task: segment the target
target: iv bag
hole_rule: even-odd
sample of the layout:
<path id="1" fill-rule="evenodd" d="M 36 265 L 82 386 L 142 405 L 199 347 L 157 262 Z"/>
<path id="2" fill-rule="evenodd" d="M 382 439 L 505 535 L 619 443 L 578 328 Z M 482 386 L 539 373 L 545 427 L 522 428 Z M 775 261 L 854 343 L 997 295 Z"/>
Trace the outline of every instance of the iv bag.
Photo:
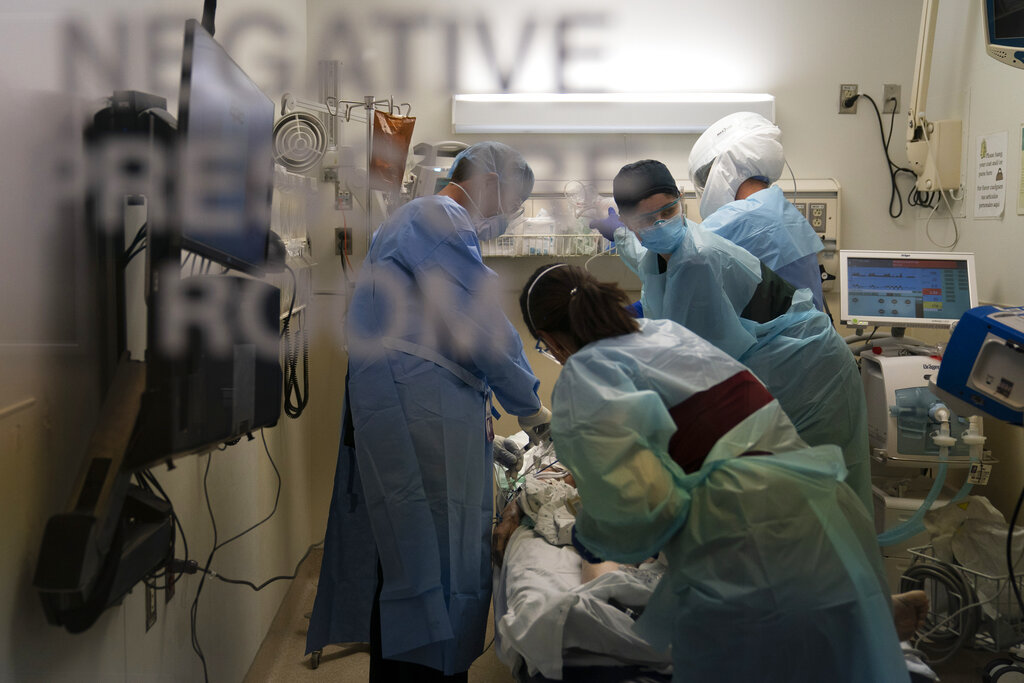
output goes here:
<path id="1" fill-rule="evenodd" d="M 372 189 L 388 192 L 400 192 L 405 171 L 409 147 L 416 118 L 395 116 L 379 110 L 374 110 L 374 116 L 370 170 L 370 185 Z"/>

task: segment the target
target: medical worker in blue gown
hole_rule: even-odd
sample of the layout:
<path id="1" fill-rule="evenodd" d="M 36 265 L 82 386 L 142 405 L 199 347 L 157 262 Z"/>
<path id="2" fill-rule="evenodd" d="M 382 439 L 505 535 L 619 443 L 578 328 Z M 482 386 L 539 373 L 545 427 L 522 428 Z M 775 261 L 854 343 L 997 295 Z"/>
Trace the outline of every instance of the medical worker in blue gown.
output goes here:
<path id="1" fill-rule="evenodd" d="M 470 664 L 483 652 L 491 586 L 489 543 L 492 519 L 492 395 L 536 439 L 551 419 L 537 396 L 538 383 L 525 357 L 519 335 L 501 311 L 495 273 L 482 262 L 479 242 L 500 236 L 533 188 L 533 173 L 521 155 L 506 145 L 488 142 L 471 146 L 455 159 L 449 184 L 435 196 L 416 199 L 401 207 L 377 230 L 359 275 L 347 320 L 349 364 L 342 435 L 320 579 L 307 639 L 307 653 L 334 642 L 371 642 L 370 681 L 465 681 Z"/>
<path id="2" fill-rule="evenodd" d="M 821 274 L 817 255 L 823 248 L 821 239 L 804 217 L 773 182 L 780 178 L 785 161 L 780 140 L 782 133 L 776 126 L 759 114 L 739 112 L 719 120 L 697 139 L 690 151 L 690 178 L 700 198 L 701 228 L 711 231 L 757 256 L 783 280 L 798 289 L 810 289 L 817 310 L 824 310 L 824 298 L 821 293 Z M 631 232 L 623 230 L 621 252 L 634 255 L 633 262 L 643 255 L 643 249 Z M 591 223 L 610 240 L 614 240 L 614 230 L 623 223 L 612 211 L 606 219 Z"/>
<path id="3" fill-rule="evenodd" d="M 741 246 L 764 262 L 781 277 L 796 288 L 809 288 L 817 309 L 825 310 L 817 255 L 823 248 L 822 240 L 804 217 L 774 183 L 781 177 L 785 163 L 780 129 L 761 115 L 750 112 L 738 112 L 724 117 L 706 130 L 695 143 L 689 154 L 689 175 L 700 198 L 701 226 Z"/>
<path id="4" fill-rule="evenodd" d="M 636 627 L 655 647 L 672 646 L 673 681 L 892 683 L 910 680 L 895 631 L 872 520 L 844 480 L 847 472 L 837 446 L 809 446 L 801 439 L 779 404 L 746 367 L 685 328 L 668 320 L 634 319 L 624 310 L 627 295 L 612 284 L 600 283 L 581 268 L 559 264 L 539 268 L 525 286 L 519 302 L 529 330 L 564 367 L 553 389 L 551 435 L 560 460 L 573 474 L 582 502 L 575 521 L 574 544 L 586 558 L 636 563 L 664 551 L 669 569 Z"/>
<path id="5" fill-rule="evenodd" d="M 613 181 L 614 198 L 625 227 L 615 230 L 616 246 L 628 247 L 621 257 L 642 279 L 641 299 L 644 317 L 669 319 L 688 328 L 752 370 L 778 400 L 803 439 L 810 445 L 836 444 L 842 449 L 848 473 L 847 481 L 870 512 L 872 506 L 865 399 L 856 363 L 846 344 L 835 331 L 829 317 L 814 307 L 809 289 L 795 289 L 747 250 L 682 218 L 678 186 L 664 163 L 645 159 L 623 167 Z M 643 248 L 638 253 L 627 250 L 634 234 Z"/>
<path id="6" fill-rule="evenodd" d="M 760 115 L 749 112 L 738 112 L 725 117 L 708 128 L 695 143 L 689 154 L 690 177 L 700 198 L 701 227 L 729 240 L 750 252 L 796 289 L 810 289 L 816 309 L 825 310 L 817 255 L 823 248 L 822 240 L 800 212 L 785 197 L 780 188 L 772 184 L 779 179 L 785 164 L 780 129 Z M 619 251 L 635 262 L 644 252 L 635 236 L 624 230 L 620 237 Z M 614 231 L 623 224 L 611 209 L 608 218 L 592 222 L 591 226 L 611 240 L 615 239 Z"/>

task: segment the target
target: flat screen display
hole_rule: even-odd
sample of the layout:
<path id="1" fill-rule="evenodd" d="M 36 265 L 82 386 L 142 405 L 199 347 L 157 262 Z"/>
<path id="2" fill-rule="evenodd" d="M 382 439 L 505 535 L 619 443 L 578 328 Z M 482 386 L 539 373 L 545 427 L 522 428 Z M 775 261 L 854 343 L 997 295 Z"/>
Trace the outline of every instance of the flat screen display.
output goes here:
<path id="1" fill-rule="evenodd" d="M 977 304 L 973 254 L 936 252 L 896 252 L 840 251 L 841 319 L 844 324 L 856 326 L 928 327 L 947 327 L 959 320 L 964 313 Z"/>
<path id="2" fill-rule="evenodd" d="M 1003 41 L 1010 39 L 1021 39 L 1024 35 L 1024 0 L 993 0 L 990 17 L 991 24 L 990 31 L 990 37 L 996 40 Z"/>
<path id="3" fill-rule="evenodd" d="M 227 267 L 259 274 L 265 264 L 270 224 L 273 183 L 273 139 L 274 105 L 197 21 L 189 20 L 186 25 L 179 109 L 180 153 L 176 197 L 183 247 Z"/>

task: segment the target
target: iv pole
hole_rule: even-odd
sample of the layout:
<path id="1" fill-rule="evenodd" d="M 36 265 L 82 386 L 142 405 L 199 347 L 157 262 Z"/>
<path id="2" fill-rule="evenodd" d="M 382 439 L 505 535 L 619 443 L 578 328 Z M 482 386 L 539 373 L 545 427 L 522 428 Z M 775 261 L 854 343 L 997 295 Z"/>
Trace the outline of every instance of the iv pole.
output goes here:
<path id="1" fill-rule="evenodd" d="M 332 117 L 342 116 L 345 122 L 350 122 L 352 111 L 361 107 L 367 111 L 366 154 L 366 192 L 365 199 L 366 221 L 366 249 L 368 253 L 373 234 L 372 203 L 372 191 L 370 181 L 370 170 L 372 162 L 374 112 L 378 105 L 387 105 L 391 114 L 396 108 L 393 98 L 378 100 L 372 95 L 365 95 L 362 101 L 349 101 L 330 98 L 324 103 L 308 101 L 285 94 L 282 100 L 282 115 L 299 107 L 327 114 Z M 396 107 L 406 106 L 411 114 L 411 105 L 403 103 Z M 340 110 L 340 105 L 345 105 L 343 115 Z"/>

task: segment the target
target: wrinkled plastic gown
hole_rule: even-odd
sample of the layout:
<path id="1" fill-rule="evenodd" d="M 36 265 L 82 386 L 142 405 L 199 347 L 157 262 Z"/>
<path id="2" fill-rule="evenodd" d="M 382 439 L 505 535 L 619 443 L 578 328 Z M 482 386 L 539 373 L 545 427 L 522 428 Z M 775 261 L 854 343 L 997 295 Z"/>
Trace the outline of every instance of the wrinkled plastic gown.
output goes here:
<path id="1" fill-rule="evenodd" d="M 821 277 L 816 254 L 824 249 L 822 240 L 799 211 L 788 201 L 779 187 L 774 186 L 755 193 L 744 199 L 728 203 L 706 218 L 701 224 L 704 229 L 715 233 L 742 247 L 765 263 L 778 275 L 798 289 L 807 288 L 812 292 L 816 308 L 823 310 Z"/>
<path id="2" fill-rule="evenodd" d="M 846 344 L 833 329 L 830 318 L 814 308 L 809 290 L 796 290 L 789 311 L 763 324 L 739 316 L 761 281 L 760 263 L 749 252 L 689 221 L 683 241 L 669 260 L 666 272 L 660 274 L 656 255 L 646 252 L 622 227 L 616 231 L 616 245 L 623 260 L 643 281 L 642 300 L 645 317 L 670 319 L 695 333 L 749 367 L 778 400 L 803 439 L 811 445 L 835 444 L 841 447 L 848 472 L 847 480 L 868 511 L 873 508 L 868 457 L 866 404 L 856 363 Z"/>
<path id="3" fill-rule="evenodd" d="M 671 580 L 663 582 L 651 600 L 641 630 L 656 647 L 659 643 L 653 634 L 673 633 L 673 660 L 677 681 L 731 680 L 848 682 L 909 680 L 891 617 L 888 595 L 881 580 L 871 526 L 855 497 L 829 470 L 841 466 L 836 455 L 820 460 L 811 448 L 802 453 L 712 461 L 691 478 L 691 504 L 687 523 L 665 548 L 671 569 Z"/>
<path id="4" fill-rule="evenodd" d="M 663 549 L 670 567 L 637 624 L 638 632 L 656 649 L 671 645 L 675 681 L 825 681 L 843 683 L 909 680 L 892 619 L 890 601 L 871 520 L 851 489 L 841 482 L 845 473 L 839 450 L 832 446 L 805 448 L 768 456 L 734 457 L 748 450 L 753 435 L 763 433 L 778 420 L 775 403 L 752 415 L 718 442 L 699 471 L 689 475 L 676 474 L 679 508 L 667 512 L 675 530 L 664 544 L 658 539 L 646 546 L 623 542 L 623 526 L 632 515 L 609 500 L 585 501 L 576 523 L 577 537 L 588 549 L 606 559 L 630 562 Z M 616 477 L 615 463 L 600 476 Z"/>

